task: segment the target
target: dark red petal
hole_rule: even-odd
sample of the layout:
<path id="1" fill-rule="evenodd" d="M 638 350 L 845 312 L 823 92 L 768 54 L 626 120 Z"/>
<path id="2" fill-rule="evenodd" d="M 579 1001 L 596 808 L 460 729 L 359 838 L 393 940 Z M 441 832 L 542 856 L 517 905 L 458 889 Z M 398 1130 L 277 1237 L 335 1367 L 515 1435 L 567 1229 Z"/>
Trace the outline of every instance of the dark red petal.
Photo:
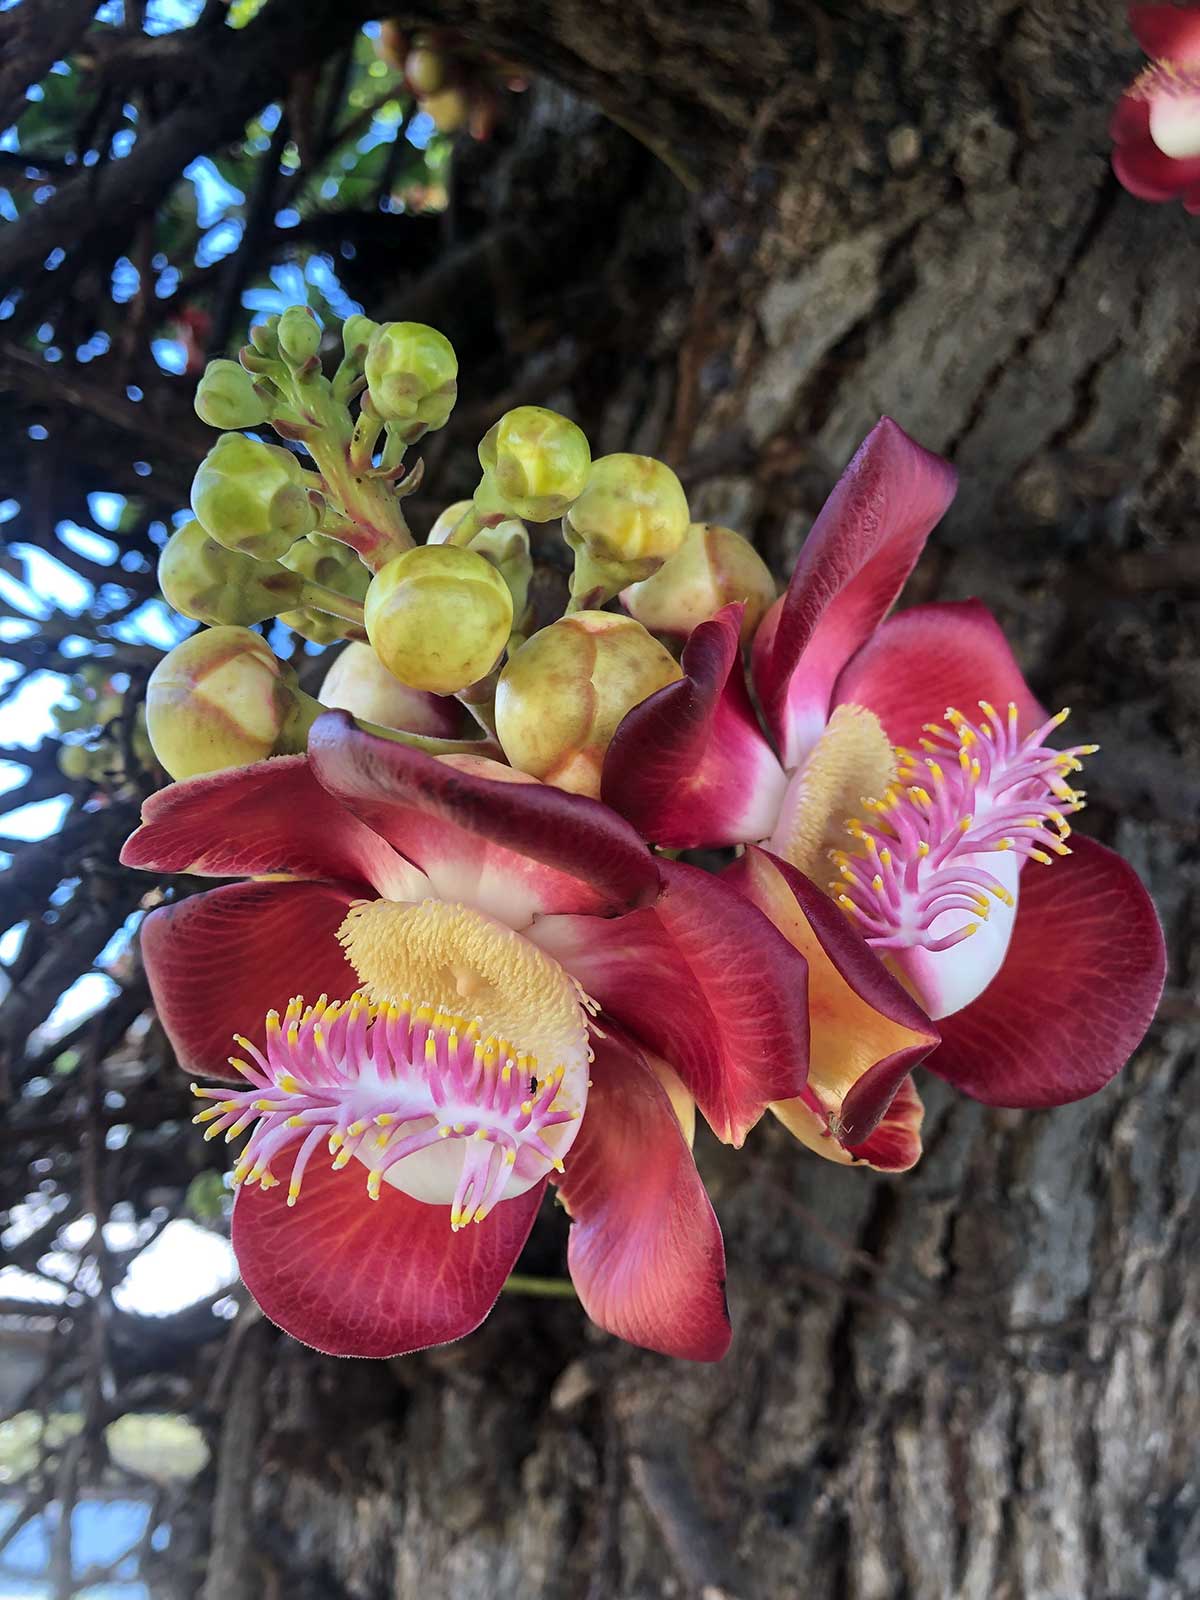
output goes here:
<path id="1" fill-rule="evenodd" d="M 659 890 L 656 862 L 633 828 L 600 802 L 539 783 L 502 782 L 478 776 L 399 743 L 361 732 L 344 713 L 332 712 L 318 718 L 310 734 L 309 757 L 323 786 L 426 873 L 439 897 L 470 904 L 519 928 L 538 912 L 559 911 L 607 914 L 650 901 Z"/>
<path id="2" fill-rule="evenodd" d="M 1114 150 L 1112 158 L 1113 169 L 1120 183 L 1134 196 L 1152 202 L 1170 201 L 1200 181 L 1200 157 L 1180 159 L 1170 157 L 1161 152 L 1148 135 L 1143 139 L 1135 139 L 1119 144 Z"/>
<path id="3" fill-rule="evenodd" d="M 1010 701 L 1018 706 L 1020 732 L 1031 733 L 1046 716 L 1028 688 L 1011 649 L 994 617 L 979 601 L 941 602 L 909 609 L 885 621 L 837 680 L 835 703 L 863 705 L 876 714 L 894 744 L 916 748 L 926 722 L 939 722 L 948 707 L 955 707 L 972 720 L 978 720 L 978 701 L 986 698 L 1003 712 Z"/>
<path id="4" fill-rule="evenodd" d="M 1149 103 L 1143 96 L 1126 93 L 1118 101 L 1110 120 L 1109 130 L 1110 136 L 1116 144 L 1121 145 L 1149 137 Z"/>
<path id="5" fill-rule="evenodd" d="M 949 464 L 911 439 L 895 422 L 885 416 L 870 433 L 846 469 L 814 523 L 775 617 L 766 619 L 765 645 L 755 649 L 755 680 L 770 730 L 789 770 L 795 766 L 825 725 L 836 675 L 888 611 L 912 569 L 929 534 L 954 498 L 957 477 Z"/>
<path id="6" fill-rule="evenodd" d="M 685 864 L 662 861 L 665 890 L 654 908 L 608 921 L 578 917 L 551 917 L 537 921 L 526 935 L 562 963 L 621 1025 L 674 1068 L 719 1138 L 739 1146 L 771 1102 L 799 1094 L 805 1086 L 808 1059 L 807 968 L 803 958 L 760 911 L 722 880 Z"/>
<path id="7" fill-rule="evenodd" d="M 836 905 L 803 874 L 765 850 L 750 848 L 722 876 L 758 907 L 804 956 L 807 964 L 810 1038 L 808 1083 L 803 1098 L 812 1111 L 836 1114 L 847 1147 L 863 1143 L 883 1119 L 901 1082 L 938 1042 L 938 1029 L 878 959 Z"/>
<path id="8" fill-rule="evenodd" d="M 987 989 L 966 1008 L 938 1022 L 943 1044 L 928 1057 L 925 1066 L 972 1097 L 990 1104 L 1013 1107 L 1044 1107 L 1076 1101 L 1101 1089 L 1134 1053 L 1152 1020 L 1165 977 L 1165 952 L 1161 929 L 1152 902 L 1132 868 L 1115 853 L 1094 841 L 1074 834 L 1071 854 L 1048 867 L 1032 862 L 1022 871 L 1015 929 L 1004 965 Z"/>
<path id="9" fill-rule="evenodd" d="M 311 1003 L 323 992 L 331 998 L 347 998 L 357 987 L 357 978 L 335 937 L 357 889 L 346 885 L 273 882 L 229 884 L 157 909 L 146 918 L 141 930 L 141 950 L 157 1013 L 185 1070 L 209 1078 L 236 1079 L 227 1058 L 237 1052 L 232 1035 L 240 1033 L 262 1048 L 265 1042 L 264 1021 L 268 1009 L 283 1011 L 289 999 L 300 994 Z"/>
<path id="10" fill-rule="evenodd" d="M 681 656 L 684 677 L 651 695 L 623 718 L 605 757 L 601 798 L 629 819 L 646 838 L 669 849 L 728 845 L 762 839 L 772 833 L 787 780 L 760 729 L 749 698 L 741 663 L 740 626 L 743 607 L 734 603 L 694 629 Z"/>
<path id="11" fill-rule="evenodd" d="M 725 1254 L 719 1225 L 666 1092 L 639 1052 L 610 1030 L 594 1040 L 595 1060 L 584 1122 L 567 1158 L 558 1190 L 573 1220 L 569 1238 L 569 1268 L 584 1309 L 597 1325 L 629 1342 L 681 1359 L 715 1362 L 726 1353 L 732 1336 L 725 1297 Z"/>
<path id="12" fill-rule="evenodd" d="M 125 844 L 121 857 L 123 865 L 157 871 L 227 877 L 285 873 L 299 878 L 337 880 L 377 888 L 395 898 L 422 898 L 421 876 L 317 782 L 304 756 L 282 757 L 174 783 L 150 797 L 143 806 L 142 824 Z"/>
<path id="13" fill-rule="evenodd" d="M 1194 5 L 1148 4 L 1131 6 L 1129 10 L 1130 25 L 1142 49 L 1151 59 L 1179 66 L 1200 64 L 1200 7 Z"/>
<path id="14" fill-rule="evenodd" d="M 233 1211 L 232 1242 L 244 1282 L 263 1312 L 284 1331 L 325 1354 L 384 1358 L 454 1341 L 477 1328 L 490 1311 L 529 1234 L 545 1187 L 544 1181 L 519 1198 L 499 1203 L 484 1222 L 451 1232 L 448 1206 L 424 1205 L 385 1183 L 378 1202 L 366 1195 L 365 1170 L 357 1162 L 335 1173 L 329 1156 L 322 1151 L 307 1166 L 296 1206 L 286 1204 L 293 1154 L 272 1163 L 280 1183 L 266 1191 L 242 1186 Z"/>
<path id="15" fill-rule="evenodd" d="M 911 1076 L 907 1076 L 901 1082 L 884 1117 L 865 1141 L 848 1147 L 848 1153 L 857 1162 L 865 1163 L 876 1170 L 896 1172 L 907 1171 L 915 1165 L 922 1152 L 921 1130 L 924 1107 Z"/>

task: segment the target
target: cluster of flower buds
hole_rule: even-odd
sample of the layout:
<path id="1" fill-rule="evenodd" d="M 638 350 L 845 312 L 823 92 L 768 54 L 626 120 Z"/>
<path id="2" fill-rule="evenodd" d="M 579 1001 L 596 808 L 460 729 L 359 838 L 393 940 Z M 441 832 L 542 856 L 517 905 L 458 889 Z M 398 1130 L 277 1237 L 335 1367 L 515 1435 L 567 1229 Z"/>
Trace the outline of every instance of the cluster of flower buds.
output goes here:
<path id="1" fill-rule="evenodd" d="M 518 67 L 491 52 L 479 49 L 462 35 L 446 29 L 408 33 L 397 19 L 383 21 L 376 45 L 381 59 L 403 74 L 407 87 L 441 133 L 449 135 L 466 128 L 475 140 L 488 140 L 497 122 L 501 91 L 522 92 L 527 82 Z"/>
<path id="2" fill-rule="evenodd" d="M 58 751 L 57 764 L 64 777 L 100 788 L 120 788 L 132 778 L 153 768 L 154 755 L 147 732 L 144 708 L 140 703 L 129 704 L 127 689 L 100 663 L 88 663 L 70 680 L 68 698 L 52 708 L 51 714 L 59 734 L 66 735 Z"/>
<path id="3" fill-rule="evenodd" d="M 454 348 L 440 331 L 415 322 L 378 323 L 360 314 L 345 320 L 337 369 L 326 376 L 323 331 L 310 310 L 297 306 L 255 328 L 238 361 L 213 361 L 197 387 L 197 414 L 223 432 L 195 475 L 189 519 L 175 530 L 160 559 L 160 583 L 170 604 L 213 631 L 190 638 L 165 660 L 150 685 L 149 732 L 161 762 L 177 778 L 301 749 L 321 702 L 425 747 L 455 742 L 467 713 L 485 737 L 466 742 L 547 783 L 596 797 L 606 750 L 627 711 L 682 674 L 675 657 L 690 628 L 734 599 L 745 604 L 747 636 L 775 597 L 771 575 L 749 544 L 730 529 L 692 523 L 684 487 L 665 462 L 618 452 L 594 460 L 585 432 L 573 420 L 543 406 L 521 405 L 500 415 L 478 444 L 480 477 L 471 497 L 449 504 L 418 543 L 404 515 L 404 499 L 422 480 L 422 463 L 404 464 L 409 449 L 449 420 L 457 397 L 458 363 Z M 318 701 L 304 694 L 253 626 L 277 618 L 312 645 L 346 644 Z M 546 603 L 562 589 L 552 554 L 538 584 L 530 525 L 556 525 L 573 566 L 565 615 Z M 234 430 L 273 427 L 281 443 Z M 556 539 L 548 526 L 535 547 L 545 555 Z M 620 595 L 625 611 L 604 610 Z"/>

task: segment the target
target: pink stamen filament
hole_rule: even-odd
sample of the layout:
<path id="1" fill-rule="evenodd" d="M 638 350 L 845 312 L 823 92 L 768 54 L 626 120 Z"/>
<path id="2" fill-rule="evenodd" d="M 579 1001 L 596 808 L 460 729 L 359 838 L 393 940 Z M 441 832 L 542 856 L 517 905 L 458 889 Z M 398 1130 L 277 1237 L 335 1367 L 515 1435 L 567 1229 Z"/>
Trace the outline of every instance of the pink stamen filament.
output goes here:
<path id="1" fill-rule="evenodd" d="M 921 946 L 933 953 L 948 948 L 977 931 L 978 921 L 935 937 L 931 925 L 946 911 L 964 911 L 986 921 L 990 908 L 989 896 L 1012 907 L 1012 892 L 974 859 L 986 851 L 1009 851 L 1048 864 L 1053 854 L 1068 855 L 1069 817 L 1083 808 L 1083 792 L 1070 787 L 1066 774 L 1081 771 L 1080 757 L 1095 752 L 1095 745 L 1056 751 L 1042 742 L 1067 718 L 1065 709 L 1022 740 L 1018 732 L 1018 708 L 1010 703 L 1005 719 L 986 701 L 979 702 L 984 718 L 977 725 L 952 708 L 945 713 L 949 726 L 926 724 L 921 755 L 899 748 L 900 779 L 881 800 L 863 801 L 871 820 L 849 819 L 847 829 L 858 848 L 831 853 L 843 880 L 830 886 L 830 892 L 859 923 L 867 942 L 880 950 Z"/>
<path id="2" fill-rule="evenodd" d="M 321 997 L 312 1008 L 292 999 L 282 1019 L 273 1011 L 266 1018 L 266 1055 L 243 1037 L 235 1040 L 250 1059 L 229 1058 L 251 1087 L 244 1089 L 191 1086 L 197 1098 L 214 1102 L 193 1120 L 206 1124 L 206 1139 L 223 1133 L 229 1142 L 256 1124 L 234 1170 L 233 1182 L 275 1186 L 271 1163 L 283 1150 L 300 1141 L 289 1183 L 288 1205 L 296 1203 L 309 1160 L 324 1142 L 341 1170 L 357 1155 L 368 1165 L 367 1193 L 376 1200 L 389 1173 L 412 1154 L 448 1139 L 464 1142 L 463 1166 L 451 1205 L 451 1228 L 482 1221 L 501 1197 L 520 1156 L 533 1157 L 561 1171 L 562 1161 L 544 1133 L 579 1116 L 557 1103 L 564 1067 L 539 1075 L 537 1058 L 482 1030 L 482 1020 L 452 1016 L 406 998 L 397 1004 L 373 1005 L 357 993 L 345 1004 Z"/>

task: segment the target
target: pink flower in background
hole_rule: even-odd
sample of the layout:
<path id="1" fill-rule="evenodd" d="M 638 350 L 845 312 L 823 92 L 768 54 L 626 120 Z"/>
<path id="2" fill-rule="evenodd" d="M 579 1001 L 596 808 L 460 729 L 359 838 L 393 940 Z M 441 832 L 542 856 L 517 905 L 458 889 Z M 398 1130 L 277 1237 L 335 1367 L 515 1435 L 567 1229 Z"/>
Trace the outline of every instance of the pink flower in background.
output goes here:
<path id="1" fill-rule="evenodd" d="M 1129 14 L 1130 25 L 1151 63 L 1123 95 L 1112 118 L 1113 168 L 1121 184 L 1135 196 L 1154 203 L 1180 199 L 1189 213 L 1200 213 L 1200 5 L 1175 6 L 1160 4 L 1131 6 Z"/>
<path id="2" fill-rule="evenodd" d="M 341 711 L 317 719 L 306 756 L 282 757 L 177 783 L 151 798 L 122 858 L 131 866 L 243 879 L 152 911 L 141 942 L 157 1011 L 184 1067 L 239 1087 L 200 1090 L 209 1135 L 250 1136 L 238 1165 L 232 1239 L 244 1280 L 266 1314 L 292 1335 L 328 1353 L 382 1357 L 453 1340 L 485 1318 L 524 1244 L 549 1179 L 573 1218 L 567 1262 L 586 1312 L 609 1332 L 679 1358 L 718 1360 L 729 1344 L 721 1234 L 688 1148 L 695 1104 L 722 1138 L 739 1144 L 769 1102 L 804 1090 L 808 1036 L 805 960 L 734 887 L 695 868 L 655 858 L 627 822 L 597 802 L 540 784 L 482 757 L 435 757 L 359 731 Z"/>
<path id="3" fill-rule="evenodd" d="M 1128 1060 L 1152 1018 L 1165 973 L 1162 937 L 1152 904 L 1133 871 L 1111 850 L 1072 834 L 1068 818 L 1083 805 L 1073 780 L 1090 745 L 1057 749 L 1047 743 L 1066 716 L 1047 717 L 1029 690 L 996 621 L 975 601 L 920 606 L 886 616 L 956 487 L 952 468 L 884 418 L 860 448 L 813 525 L 785 594 L 763 620 L 753 646 L 753 684 L 769 736 L 763 731 L 745 680 L 739 640 L 740 606 L 731 606 L 695 629 L 681 659 L 685 675 L 633 709 L 619 727 L 606 758 L 602 796 L 660 847 L 747 846 L 731 877 L 808 957 L 810 995 L 826 992 L 827 1026 L 815 1017 L 805 1092 L 781 1113 L 795 1132 L 837 1160 L 889 1115 L 890 1101 L 916 1059 L 965 1092 L 991 1104 L 1033 1107 L 1066 1103 L 1097 1091 Z M 850 1017 L 852 994 L 872 1012 Z"/>

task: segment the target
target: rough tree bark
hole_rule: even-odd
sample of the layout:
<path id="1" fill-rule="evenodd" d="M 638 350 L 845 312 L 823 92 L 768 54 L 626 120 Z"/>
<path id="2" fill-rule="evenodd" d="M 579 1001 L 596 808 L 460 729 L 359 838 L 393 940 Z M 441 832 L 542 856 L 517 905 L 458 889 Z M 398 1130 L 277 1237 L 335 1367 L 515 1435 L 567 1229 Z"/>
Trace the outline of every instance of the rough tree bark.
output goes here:
<path id="1" fill-rule="evenodd" d="M 697 514 L 751 531 L 782 569 L 855 443 L 883 409 L 959 466 L 964 486 L 908 597 L 984 595 L 1008 628 L 1035 688 L 1101 743 L 1087 825 L 1131 857 L 1155 893 L 1175 956 L 1161 1022 L 1139 1057 L 1105 1094 L 1051 1114 L 987 1112 L 927 1081 L 927 1154 L 916 1172 L 893 1181 L 820 1163 L 764 1124 L 739 1156 L 701 1140 L 700 1158 L 726 1232 L 736 1346 L 719 1369 L 691 1369 L 615 1344 L 566 1304 L 506 1298 L 483 1332 L 459 1346 L 383 1365 L 336 1364 L 262 1330 L 270 1355 L 245 1341 L 262 1397 L 220 1456 L 222 1527 L 242 1504 L 237 1562 L 219 1561 L 222 1600 L 262 1593 L 361 1600 L 646 1600 L 660 1596 L 833 1600 L 1181 1600 L 1200 1591 L 1196 1233 L 1196 980 L 1200 570 L 1192 533 L 1200 458 L 1196 221 L 1130 200 L 1107 174 L 1107 109 L 1138 64 L 1118 0 L 731 0 L 703 7 L 686 0 L 431 0 L 412 16 L 453 23 L 546 72 L 512 147 L 463 156 L 457 204 L 486 212 L 500 230 L 448 260 L 411 315 L 436 315 L 465 345 L 463 413 L 519 391 L 580 414 L 602 447 L 662 450 L 681 467 Z M 530 1271 L 560 1263 L 563 1217 L 547 1214 L 534 1237 Z M 437 478 L 445 499 L 460 486 L 451 448 Z"/>

